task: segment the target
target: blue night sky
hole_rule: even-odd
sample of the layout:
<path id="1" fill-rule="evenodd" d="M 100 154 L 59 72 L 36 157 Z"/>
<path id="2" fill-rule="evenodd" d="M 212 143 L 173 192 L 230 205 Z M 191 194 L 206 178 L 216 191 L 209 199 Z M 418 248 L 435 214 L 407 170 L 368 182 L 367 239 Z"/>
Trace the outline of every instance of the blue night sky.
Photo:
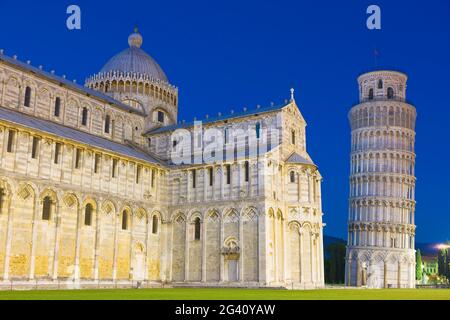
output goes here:
<path id="1" fill-rule="evenodd" d="M 21 61 L 31 60 L 33 65 L 43 65 L 46 70 L 55 70 L 58 75 L 65 74 L 83 84 L 86 77 L 98 71 L 111 56 L 127 47 L 127 38 L 136 23 L 144 38 L 143 49 L 156 59 L 168 76 L 171 83 L 180 88 L 179 119 L 203 118 L 205 114 L 228 113 L 230 109 L 254 108 L 258 103 L 266 107 L 272 101 L 279 103 L 288 98 L 290 86 L 296 88 L 296 100 L 308 124 L 307 131 L 308 150 L 323 175 L 323 204 L 326 224 L 325 234 L 346 238 L 350 134 L 347 113 L 358 98 L 356 78 L 360 73 L 376 68 L 373 53 L 375 47 L 381 52 L 377 68 L 393 68 L 409 74 L 407 98 L 416 105 L 418 113 L 416 150 L 417 154 L 416 224 L 418 241 L 443 241 L 450 238 L 450 189 L 448 124 L 450 113 L 449 96 L 450 52 L 450 2 L 446 0 L 412 1 L 284 1 L 236 1 L 79 1 L 0 1 L 0 45 L 10 57 L 16 53 Z M 380 5 L 382 12 L 382 31 L 369 31 L 366 27 L 366 8 L 372 4 Z M 80 5 L 82 13 L 82 30 L 70 31 L 66 28 L 66 7 L 71 4 Z"/>

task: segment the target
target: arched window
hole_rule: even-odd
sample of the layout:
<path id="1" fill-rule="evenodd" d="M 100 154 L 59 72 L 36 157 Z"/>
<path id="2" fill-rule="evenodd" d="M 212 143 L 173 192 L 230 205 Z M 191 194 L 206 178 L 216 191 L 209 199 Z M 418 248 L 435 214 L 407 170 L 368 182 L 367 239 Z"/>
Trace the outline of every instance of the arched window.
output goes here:
<path id="1" fill-rule="evenodd" d="M 85 208 L 85 215 L 84 224 L 87 226 L 91 226 L 92 224 L 92 216 L 93 208 L 92 204 L 88 203 Z"/>
<path id="2" fill-rule="evenodd" d="M 383 82 L 380 78 L 378 81 L 378 89 L 382 89 L 383 87 Z"/>
<path id="3" fill-rule="evenodd" d="M 201 231 L 200 233 L 201 227 L 200 222 L 200 218 L 196 217 L 198 218 L 195 218 L 195 231 L 194 229 L 195 236 L 195 240 L 200 240 L 200 235 Z"/>
<path id="4" fill-rule="evenodd" d="M 30 107 L 31 99 L 31 88 L 27 86 L 25 90 L 24 102 L 24 106 L 26 107 Z"/>
<path id="5" fill-rule="evenodd" d="M 290 182 L 293 183 L 295 182 L 295 172 L 294 171 L 290 171 Z"/>
<path id="6" fill-rule="evenodd" d="M 137 165 L 136 168 L 136 177 L 135 181 L 138 185 L 140 183 L 141 179 L 142 165 Z"/>
<path id="7" fill-rule="evenodd" d="M 128 228 L 128 213 L 125 209 L 122 214 L 122 230 L 127 230 Z"/>
<path id="8" fill-rule="evenodd" d="M 258 139 L 260 138 L 260 134 L 261 126 L 259 122 L 255 124 L 257 125 L 255 127 L 256 133 L 256 138 Z"/>
<path id="9" fill-rule="evenodd" d="M 59 117 L 60 115 L 60 111 L 61 99 L 58 97 L 56 97 L 55 102 L 54 111 L 54 115 L 55 117 Z"/>
<path id="10" fill-rule="evenodd" d="M 52 203 L 51 198 L 48 196 L 46 196 L 43 201 L 43 207 L 42 216 L 42 220 L 50 220 L 51 213 L 51 209 Z"/>
<path id="11" fill-rule="evenodd" d="M 32 151 L 31 155 L 32 159 L 37 159 L 39 151 L 39 145 L 40 139 L 37 137 L 33 137 L 32 140 Z"/>
<path id="12" fill-rule="evenodd" d="M 368 96 L 369 100 L 372 100 L 374 96 L 374 92 L 372 88 L 371 89 L 370 87 Z"/>
<path id="13" fill-rule="evenodd" d="M 8 154 L 9 153 L 13 152 L 15 142 L 16 132 L 12 130 L 8 130 L 7 150 Z"/>
<path id="14" fill-rule="evenodd" d="M 226 145 L 229 141 L 229 130 L 230 129 L 226 128 L 224 130 L 224 142 Z"/>
<path id="15" fill-rule="evenodd" d="M 291 143 L 294 144 L 295 144 L 295 130 L 292 130 L 291 133 Z"/>
<path id="16" fill-rule="evenodd" d="M 0 188 L 0 215 L 2 212 L 4 204 L 4 200 L 5 192 L 3 188 Z"/>
<path id="17" fill-rule="evenodd" d="M 192 188 L 196 188 L 196 169 L 193 169 L 192 172 Z"/>
<path id="18" fill-rule="evenodd" d="M 245 182 L 248 182 L 249 180 L 249 162 L 247 161 L 246 160 L 244 165 L 245 169 Z"/>
<path id="19" fill-rule="evenodd" d="M 226 169 L 226 183 L 229 184 L 231 183 L 231 167 L 228 163 L 225 167 Z"/>
<path id="20" fill-rule="evenodd" d="M 110 133 L 110 115 L 106 115 L 105 119 L 104 130 L 105 133 Z"/>
<path id="21" fill-rule="evenodd" d="M 158 232 L 158 218 L 155 214 L 152 219 L 152 232 L 153 234 L 157 234 Z"/>
<path id="22" fill-rule="evenodd" d="M 84 127 L 85 126 L 87 125 L 88 111 L 88 110 L 85 106 L 82 111 L 82 119 L 81 123 Z"/>
<path id="23" fill-rule="evenodd" d="M 161 123 L 164 123 L 164 118 L 165 116 L 163 111 L 158 111 L 157 116 L 157 121 Z"/>
<path id="24" fill-rule="evenodd" d="M 100 154 L 96 153 L 94 157 L 94 173 L 98 173 L 100 168 L 101 156 Z"/>
<path id="25" fill-rule="evenodd" d="M 214 171 L 213 167 L 209 167 L 211 168 L 208 168 L 209 176 L 209 185 L 212 186 L 213 186 L 214 178 Z"/>
<path id="26" fill-rule="evenodd" d="M 387 90 L 387 95 L 388 99 L 393 99 L 394 97 L 394 91 L 392 87 L 389 87 Z"/>

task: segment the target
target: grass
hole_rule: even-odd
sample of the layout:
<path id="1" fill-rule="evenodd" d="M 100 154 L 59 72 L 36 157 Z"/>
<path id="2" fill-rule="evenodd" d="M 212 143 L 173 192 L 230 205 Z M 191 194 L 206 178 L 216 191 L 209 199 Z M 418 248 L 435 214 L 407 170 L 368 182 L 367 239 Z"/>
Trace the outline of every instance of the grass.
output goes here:
<path id="1" fill-rule="evenodd" d="M 167 288 L 165 289 L 109 289 L 87 290 L 50 290 L 28 291 L 0 291 L 0 300 L 185 300 L 297 300 L 450 300 L 450 289 L 391 289 L 387 290 L 381 289 L 370 290 L 364 289 L 336 289 L 314 290 L 279 290 L 257 289 L 205 289 L 181 288 L 171 289 Z"/>

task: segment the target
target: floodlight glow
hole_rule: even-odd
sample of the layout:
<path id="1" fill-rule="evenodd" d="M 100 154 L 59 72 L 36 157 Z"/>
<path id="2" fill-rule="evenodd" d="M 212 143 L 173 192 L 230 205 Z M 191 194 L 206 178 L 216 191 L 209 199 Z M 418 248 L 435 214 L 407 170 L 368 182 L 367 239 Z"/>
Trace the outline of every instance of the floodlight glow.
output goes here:
<path id="1" fill-rule="evenodd" d="M 438 250 L 449 249 L 450 247 L 450 245 L 448 244 L 440 244 L 436 245 L 436 247 Z"/>

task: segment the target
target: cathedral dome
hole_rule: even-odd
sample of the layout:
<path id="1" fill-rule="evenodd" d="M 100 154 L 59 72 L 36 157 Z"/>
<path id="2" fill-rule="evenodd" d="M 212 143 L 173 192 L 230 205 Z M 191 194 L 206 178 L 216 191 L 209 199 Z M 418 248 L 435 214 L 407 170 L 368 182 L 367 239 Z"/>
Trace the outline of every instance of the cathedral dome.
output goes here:
<path id="1" fill-rule="evenodd" d="M 168 80 L 164 72 L 155 60 L 140 48 L 143 42 L 143 38 L 136 28 L 133 33 L 129 36 L 128 41 L 129 47 L 112 57 L 103 67 L 100 72 L 101 73 L 115 72 L 124 73 L 134 73 L 145 76 L 168 83 Z"/>

